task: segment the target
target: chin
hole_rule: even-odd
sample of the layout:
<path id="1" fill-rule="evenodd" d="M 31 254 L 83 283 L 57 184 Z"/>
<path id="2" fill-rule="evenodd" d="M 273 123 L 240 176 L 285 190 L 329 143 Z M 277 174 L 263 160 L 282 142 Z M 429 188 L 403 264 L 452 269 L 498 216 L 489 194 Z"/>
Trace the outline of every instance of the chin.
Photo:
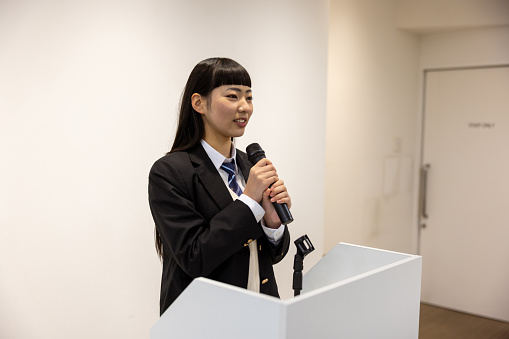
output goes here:
<path id="1" fill-rule="evenodd" d="M 235 138 L 243 136 L 245 132 L 244 130 L 241 131 L 233 134 L 232 137 Z"/>

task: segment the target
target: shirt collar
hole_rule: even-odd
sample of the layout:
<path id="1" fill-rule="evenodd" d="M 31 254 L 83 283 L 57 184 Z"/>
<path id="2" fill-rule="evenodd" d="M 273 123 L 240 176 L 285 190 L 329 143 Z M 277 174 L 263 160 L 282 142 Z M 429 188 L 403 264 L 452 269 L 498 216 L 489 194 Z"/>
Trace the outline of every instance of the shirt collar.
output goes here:
<path id="1" fill-rule="evenodd" d="M 236 149 L 232 142 L 232 151 L 231 158 L 227 158 L 225 157 L 211 146 L 204 140 L 202 138 L 201 143 L 201 144 L 208 156 L 211 160 L 217 170 L 219 170 L 221 165 L 226 161 L 229 162 L 234 161 L 232 160 L 236 158 Z M 236 162 L 235 164 L 235 168 L 236 172 L 238 171 Z"/>

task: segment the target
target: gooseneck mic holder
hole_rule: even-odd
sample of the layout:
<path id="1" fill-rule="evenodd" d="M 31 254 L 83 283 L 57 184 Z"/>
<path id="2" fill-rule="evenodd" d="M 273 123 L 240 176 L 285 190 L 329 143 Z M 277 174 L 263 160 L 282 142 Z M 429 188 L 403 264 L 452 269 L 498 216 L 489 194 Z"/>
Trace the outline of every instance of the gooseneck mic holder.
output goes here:
<path id="1" fill-rule="evenodd" d="M 307 235 L 303 235 L 294 242 L 297 248 L 297 252 L 294 258 L 294 267 L 293 282 L 294 296 L 299 296 L 302 289 L 302 280 L 303 260 L 306 255 L 312 252 L 314 248 L 310 240 Z"/>

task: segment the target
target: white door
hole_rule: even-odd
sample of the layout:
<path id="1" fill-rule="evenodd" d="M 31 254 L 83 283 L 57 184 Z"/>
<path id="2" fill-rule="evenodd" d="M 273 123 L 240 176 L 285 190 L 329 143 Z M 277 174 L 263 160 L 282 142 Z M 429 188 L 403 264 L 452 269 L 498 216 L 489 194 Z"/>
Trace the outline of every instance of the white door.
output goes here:
<path id="1" fill-rule="evenodd" d="M 428 166 L 425 194 L 420 221 L 420 253 L 423 257 L 422 288 L 422 301 L 435 305 L 492 318 L 509 321 L 509 66 L 500 67 L 426 71 L 422 165 Z"/>

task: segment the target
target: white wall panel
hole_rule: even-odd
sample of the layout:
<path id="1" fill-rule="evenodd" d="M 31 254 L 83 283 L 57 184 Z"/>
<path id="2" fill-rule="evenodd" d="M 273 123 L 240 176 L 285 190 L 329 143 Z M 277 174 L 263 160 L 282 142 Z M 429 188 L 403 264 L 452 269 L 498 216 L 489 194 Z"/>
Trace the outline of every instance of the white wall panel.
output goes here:
<path id="1" fill-rule="evenodd" d="M 396 7 L 394 0 L 335 0 L 330 4 L 329 61 L 327 131 L 325 235 L 325 247 L 327 252 L 339 241 L 404 252 L 415 251 L 414 245 L 413 204 L 416 131 L 418 80 L 419 36 L 396 29 L 394 18 Z"/>
<path id="2" fill-rule="evenodd" d="M 242 1 L 139 1 L 42 1 L 1 1 L 0 7 L 0 338 L 143 338 L 158 316 L 160 268 L 153 244 L 153 224 L 147 201 L 147 177 L 151 164 L 169 149 L 175 128 L 178 101 L 188 75 L 197 62 L 210 56 L 228 56 L 241 62 L 252 74 L 255 99 L 255 113 L 246 135 L 237 142 L 241 148 L 252 142 L 259 142 L 276 165 L 293 198 L 295 222 L 290 225 L 293 239 L 307 232 L 318 250 L 305 262 L 308 268 L 322 255 L 324 185 L 321 171 L 325 160 L 325 117 L 328 2 L 324 0 Z M 291 295 L 293 250 L 275 270 L 283 297 Z"/>

